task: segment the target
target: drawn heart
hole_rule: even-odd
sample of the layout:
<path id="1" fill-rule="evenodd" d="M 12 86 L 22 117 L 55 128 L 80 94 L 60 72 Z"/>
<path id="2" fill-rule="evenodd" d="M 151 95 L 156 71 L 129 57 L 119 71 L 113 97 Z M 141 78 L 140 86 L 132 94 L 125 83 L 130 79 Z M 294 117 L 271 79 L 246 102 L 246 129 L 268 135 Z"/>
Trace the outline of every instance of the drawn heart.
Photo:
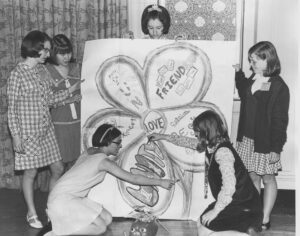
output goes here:
<path id="1" fill-rule="evenodd" d="M 200 49 L 191 44 L 182 42 L 176 42 L 176 43 L 160 47 L 149 53 L 145 60 L 144 66 L 139 65 L 135 60 L 128 56 L 120 55 L 110 58 L 103 63 L 96 74 L 96 80 L 97 88 L 101 96 L 111 105 L 133 113 L 139 116 L 150 109 L 161 109 L 178 106 L 183 106 L 192 102 L 201 100 L 205 95 L 211 82 L 212 73 L 209 59 L 205 53 Z"/>

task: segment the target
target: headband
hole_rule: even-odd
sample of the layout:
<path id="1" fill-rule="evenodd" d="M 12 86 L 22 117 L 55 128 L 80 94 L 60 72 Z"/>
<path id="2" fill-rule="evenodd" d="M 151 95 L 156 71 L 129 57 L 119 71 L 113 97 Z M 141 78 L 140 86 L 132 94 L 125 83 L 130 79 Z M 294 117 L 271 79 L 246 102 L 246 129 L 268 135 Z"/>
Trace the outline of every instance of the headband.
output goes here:
<path id="1" fill-rule="evenodd" d="M 100 144 L 102 142 L 104 138 L 107 134 L 109 131 L 113 130 L 114 127 L 113 126 L 109 128 L 104 132 L 104 133 L 100 139 L 99 142 Z"/>
<path id="2" fill-rule="evenodd" d="M 148 8 L 148 12 L 155 11 L 162 12 L 161 8 L 158 8 L 160 7 L 156 4 L 153 4 L 152 7 Z"/>

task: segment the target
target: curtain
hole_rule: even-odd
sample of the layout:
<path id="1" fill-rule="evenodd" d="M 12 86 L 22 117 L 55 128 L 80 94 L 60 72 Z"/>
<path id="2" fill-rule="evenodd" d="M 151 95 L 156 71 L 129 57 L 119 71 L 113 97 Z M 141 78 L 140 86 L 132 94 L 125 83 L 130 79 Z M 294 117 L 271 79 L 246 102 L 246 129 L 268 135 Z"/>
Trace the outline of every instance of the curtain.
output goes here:
<path id="1" fill-rule="evenodd" d="M 1 0 L 0 3 L 0 188 L 20 188 L 20 182 L 21 175 L 14 172 L 14 156 L 12 146 L 12 142 L 7 123 L 7 107 L 6 84 L 9 73 L 20 60 L 20 51 L 22 38 L 29 32 L 36 29 L 45 32 L 51 37 L 61 32 L 71 39 L 74 48 L 74 56 L 80 63 L 82 59 L 85 41 L 90 40 L 104 38 L 119 38 L 122 34 L 128 30 L 127 0 Z M 49 170 L 45 169 L 39 172 L 36 183 L 36 187 L 44 191 L 48 189 Z"/>

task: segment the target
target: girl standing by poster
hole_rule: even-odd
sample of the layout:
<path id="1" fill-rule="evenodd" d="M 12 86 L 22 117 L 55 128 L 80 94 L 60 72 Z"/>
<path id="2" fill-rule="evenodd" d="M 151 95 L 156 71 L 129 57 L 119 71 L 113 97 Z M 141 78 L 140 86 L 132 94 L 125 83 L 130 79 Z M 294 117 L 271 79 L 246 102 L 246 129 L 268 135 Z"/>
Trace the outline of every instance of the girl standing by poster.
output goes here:
<path id="1" fill-rule="evenodd" d="M 59 151 L 49 110 L 49 106 L 64 100 L 80 87 L 78 82 L 66 90 L 55 93 L 52 92 L 49 82 L 47 78 L 49 75 L 44 65 L 45 60 L 49 57 L 49 52 L 51 49 L 51 45 L 49 36 L 42 32 L 36 30 L 30 32 L 24 37 L 21 47 L 21 55 L 25 60 L 21 62 L 12 70 L 8 79 L 7 93 L 8 97 L 8 124 L 12 136 L 15 155 L 15 170 L 23 170 L 22 188 L 28 211 L 26 217 L 28 224 L 32 227 L 41 229 L 42 225 L 37 215 L 34 200 L 33 183 L 39 167 L 50 166 L 51 174 L 49 188 L 51 189 L 63 172 L 63 168 Z"/>
<path id="2" fill-rule="evenodd" d="M 57 104 L 56 106 L 51 108 L 51 115 L 55 130 L 55 133 L 59 147 L 60 152 L 65 169 L 69 169 L 74 163 L 76 159 L 80 154 L 80 102 L 81 98 L 79 89 L 73 96 Z M 81 70 L 80 66 L 73 57 L 73 48 L 69 39 L 64 34 L 58 34 L 53 37 L 52 42 L 52 49 L 50 53 L 50 56 L 47 61 L 48 62 L 46 66 L 51 76 L 50 81 L 52 85 L 52 90 L 55 92 L 67 89 L 74 84 L 80 81 L 80 76 Z"/>
<path id="3" fill-rule="evenodd" d="M 288 113 L 289 105 L 289 89 L 283 80 L 280 76 L 281 68 L 280 62 L 275 48 L 273 44 L 267 41 L 261 41 L 250 48 L 248 52 L 248 59 L 253 73 L 250 78 L 246 78 L 243 72 L 237 68 L 236 79 L 236 85 L 241 101 L 240 115 L 237 139 L 237 150 L 248 171 L 253 182 L 260 194 L 261 191 L 261 181 L 263 181 L 264 186 L 263 209 L 264 207 L 263 229 L 270 229 L 270 215 L 276 200 L 277 194 L 277 184 L 275 176 L 281 168 L 280 155 L 287 138 Z"/>

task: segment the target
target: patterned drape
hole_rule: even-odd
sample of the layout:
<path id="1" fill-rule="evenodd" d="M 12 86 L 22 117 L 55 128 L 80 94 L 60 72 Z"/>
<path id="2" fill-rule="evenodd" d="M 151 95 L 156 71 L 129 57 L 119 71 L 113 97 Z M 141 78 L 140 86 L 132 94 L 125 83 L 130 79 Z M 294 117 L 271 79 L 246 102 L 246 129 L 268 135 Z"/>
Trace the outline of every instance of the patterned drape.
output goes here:
<path id="1" fill-rule="evenodd" d="M 20 59 L 20 50 L 22 38 L 31 30 L 37 29 L 47 33 L 51 36 L 60 33 L 67 35 L 72 41 L 74 48 L 74 55 L 80 63 L 82 59 L 85 41 L 88 40 L 104 38 L 117 38 L 127 31 L 127 0 L 1 0 L 0 3 L 0 188 L 20 188 L 20 175 L 14 172 L 14 160 L 12 147 L 12 143 L 7 124 L 7 107 L 6 86 L 8 74 Z M 47 191 L 49 171 L 41 171 L 38 176 L 37 187 Z"/>
<path id="2" fill-rule="evenodd" d="M 237 6 L 236 0 L 166 0 L 166 5 L 171 17 L 171 25 L 168 38 L 172 39 L 179 35 L 184 37 L 184 38 L 196 40 L 221 40 L 232 41 L 236 40 L 236 34 Z"/>

